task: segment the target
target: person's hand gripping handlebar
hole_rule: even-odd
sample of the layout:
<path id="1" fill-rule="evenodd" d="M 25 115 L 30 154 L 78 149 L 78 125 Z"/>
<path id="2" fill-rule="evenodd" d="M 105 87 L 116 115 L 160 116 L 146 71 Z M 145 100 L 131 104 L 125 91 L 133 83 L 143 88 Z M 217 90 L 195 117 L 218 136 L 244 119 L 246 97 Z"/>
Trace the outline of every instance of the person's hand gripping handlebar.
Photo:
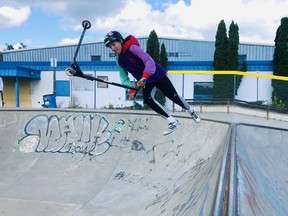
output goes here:
<path id="1" fill-rule="evenodd" d="M 138 81 L 137 85 L 141 87 L 145 88 L 146 80 L 147 79 L 143 77 Z"/>

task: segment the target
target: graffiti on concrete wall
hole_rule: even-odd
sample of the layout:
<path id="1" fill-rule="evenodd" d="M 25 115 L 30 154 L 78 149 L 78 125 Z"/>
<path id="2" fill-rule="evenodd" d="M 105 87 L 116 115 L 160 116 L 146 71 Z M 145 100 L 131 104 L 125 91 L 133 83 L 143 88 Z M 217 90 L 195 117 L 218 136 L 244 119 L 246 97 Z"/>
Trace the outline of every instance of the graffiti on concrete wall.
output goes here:
<path id="1" fill-rule="evenodd" d="M 138 117 L 136 118 L 127 120 L 127 126 L 129 131 L 133 133 L 133 132 L 138 133 L 142 133 L 142 134 L 149 131 L 150 127 L 148 123 L 152 119 L 148 118 L 138 118 Z M 131 150 L 140 151 L 145 151 L 145 149 L 143 143 L 138 140 L 133 139 L 132 141 L 129 137 L 130 136 L 125 136 L 121 141 L 121 143 L 125 146 L 131 146 Z"/>
<path id="2" fill-rule="evenodd" d="M 24 127 L 24 135 L 18 140 L 19 150 L 24 153 L 36 152 L 37 153 L 58 153 L 75 155 L 78 154 L 87 155 L 91 161 L 94 157 L 102 155 L 108 151 L 113 147 L 118 148 L 124 148 L 128 147 L 133 151 L 142 151 L 148 155 L 149 163 L 155 163 L 155 149 L 159 146 L 167 144 L 167 141 L 159 143 L 157 140 L 149 140 L 145 148 L 142 138 L 149 134 L 151 130 L 151 118 L 141 118 L 137 117 L 128 119 L 121 118 L 111 124 L 106 117 L 97 114 L 93 115 L 87 114 L 88 115 L 80 114 L 76 115 L 62 116 L 41 114 L 33 117 L 29 120 Z M 119 137 L 116 136 L 123 131 L 124 125 L 126 128 L 126 133 Z"/>
<path id="3" fill-rule="evenodd" d="M 98 115 L 85 115 L 81 114 L 76 116 L 60 117 L 56 115 L 46 116 L 48 115 L 41 114 L 30 119 L 27 123 L 24 129 L 25 135 L 18 141 L 20 152 L 32 152 L 55 153 L 69 153 L 73 154 L 79 153 L 90 156 L 91 158 L 103 154 L 109 150 L 113 144 L 114 136 L 115 133 L 120 133 L 126 122 L 122 119 L 117 120 L 110 130 L 108 127 L 110 124 L 106 117 Z"/>

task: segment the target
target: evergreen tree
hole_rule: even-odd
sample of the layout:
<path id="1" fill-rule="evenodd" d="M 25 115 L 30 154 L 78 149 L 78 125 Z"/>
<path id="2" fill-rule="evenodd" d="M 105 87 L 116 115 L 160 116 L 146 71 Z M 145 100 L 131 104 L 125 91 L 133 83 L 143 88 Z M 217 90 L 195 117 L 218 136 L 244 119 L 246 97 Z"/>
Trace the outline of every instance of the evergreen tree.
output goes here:
<path id="1" fill-rule="evenodd" d="M 288 76 L 288 22 L 288 17 L 284 17 L 281 19 L 281 23 L 277 30 L 275 40 L 274 39 L 275 45 L 275 49 L 273 58 L 274 64 L 273 74 L 275 75 L 282 76 Z M 283 104 L 287 107 L 288 107 L 288 83 L 284 81 L 276 80 L 272 80 L 272 85 L 273 89 L 272 96 L 272 100 L 274 105 Z"/>
<path id="2" fill-rule="evenodd" d="M 237 75 L 236 78 L 236 96 L 238 91 L 238 90 L 242 80 L 243 76 L 241 75 Z M 247 63 L 246 59 L 243 59 L 241 63 L 241 68 L 239 69 L 243 72 L 246 72 L 247 70 Z"/>
<path id="3" fill-rule="evenodd" d="M 5 43 L 6 47 L 4 50 L 14 50 L 14 46 L 11 44 Z M 18 45 L 17 49 L 23 49 L 27 48 L 27 45 L 23 44 L 24 43 L 19 43 L 19 47 Z M 3 61 L 3 54 L 0 50 L 0 61 Z"/>
<path id="4" fill-rule="evenodd" d="M 153 59 L 156 63 L 160 63 L 160 56 L 159 47 L 160 45 L 158 37 L 155 31 L 153 31 L 155 30 L 151 31 L 147 41 L 146 50 L 146 51 Z M 164 106 L 166 101 L 165 97 L 162 92 L 158 89 L 157 90 L 155 94 L 155 98 L 160 104 Z M 166 49 L 165 52 L 166 54 Z"/>
<path id="5" fill-rule="evenodd" d="M 159 63 L 159 40 L 157 35 L 154 29 L 153 31 L 151 31 L 147 41 L 146 50 L 147 53 L 153 58 L 155 62 Z"/>
<path id="6" fill-rule="evenodd" d="M 228 63 L 227 68 L 230 70 L 238 70 L 239 66 L 239 58 L 238 54 L 239 44 L 239 30 L 238 25 L 234 23 L 234 21 L 231 22 L 229 29 L 228 45 L 227 47 L 228 49 L 227 54 L 228 52 L 227 59 Z M 233 98 L 234 100 L 234 89 L 236 95 L 239 85 L 237 87 L 237 75 L 227 75 L 226 78 L 226 83 L 227 87 L 226 96 L 228 98 Z"/>
<path id="7" fill-rule="evenodd" d="M 14 49 L 13 45 L 5 43 L 6 47 L 7 47 L 6 50 L 14 50 Z"/>
<path id="8" fill-rule="evenodd" d="M 228 51 L 227 49 L 228 41 L 226 25 L 224 21 L 225 20 L 221 20 L 218 26 L 217 32 L 216 35 L 215 48 L 213 66 L 214 66 L 214 70 L 225 70 L 229 69 L 227 67 L 228 63 L 227 58 Z M 216 99 L 221 99 L 226 98 L 225 92 L 226 90 L 225 75 L 214 75 L 213 78 L 214 83 L 213 86 L 213 98 Z"/>
<path id="9" fill-rule="evenodd" d="M 239 46 L 239 30 L 238 25 L 233 22 L 235 21 L 232 21 L 229 28 L 228 47 L 228 69 L 231 70 L 238 70 L 239 64 L 238 54 Z"/>
<path id="10" fill-rule="evenodd" d="M 239 70 L 239 56 L 238 52 L 239 48 L 239 30 L 238 25 L 234 23 L 234 21 L 231 22 L 229 29 L 228 37 L 227 38 L 226 27 L 224 20 L 220 20 L 222 21 L 219 23 L 216 35 L 215 47 L 214 60 L 213 64 L 214 66 L 214 70 L 218 70 L 222 71 L 229 70 Z M 234 99 L 234 93 L 236 94 L 241 82 L 242 76 L 230 75 L 214 75 L 213 78 L 214 83 L 213 90 L 213 95 L 214 99 Z"/>
<path id="11" fill-rule="evenodd" d="M 159 62 L 164 69 L 167 70 L 168 68 L 168 59 L 165 46 L 163 42 L 161 45 L 160 54 Z M 164 106 L 166 102 L 166 98 L 164 94 L 159 90 L 157 88 L 157 90 L 155 94 L 155 98 L 160 104 Z"/>
<path id="12" fill-rule="evenodd" d="M 165 70 L 168 70 L 168 59 L 166 51 L 166 48 L 164 43 L 162 43 L 161 46 L 160 53 L 160 57 L 159 61 L 162 66 Z"/>

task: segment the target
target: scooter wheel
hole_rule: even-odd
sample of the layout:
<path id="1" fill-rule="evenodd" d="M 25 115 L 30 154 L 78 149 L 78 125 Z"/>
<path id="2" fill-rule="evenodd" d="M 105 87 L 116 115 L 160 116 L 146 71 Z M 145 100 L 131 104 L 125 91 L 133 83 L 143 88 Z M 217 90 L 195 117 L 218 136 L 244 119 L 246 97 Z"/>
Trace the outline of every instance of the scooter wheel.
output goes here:
<path id="1" fill-rule="evenodd" d="M 74 76 L 76 73 L 76 71 L 71 68 L 67 68 L 65 71 L 65 74 L 69 76 Z"/>
<path id="2" fill-rule="evenodd" d="M 83 28 L 86 29 L 90 29 L 91 27 L 91 22 L 88 20 L 83 20 L 82 25 Z"/>

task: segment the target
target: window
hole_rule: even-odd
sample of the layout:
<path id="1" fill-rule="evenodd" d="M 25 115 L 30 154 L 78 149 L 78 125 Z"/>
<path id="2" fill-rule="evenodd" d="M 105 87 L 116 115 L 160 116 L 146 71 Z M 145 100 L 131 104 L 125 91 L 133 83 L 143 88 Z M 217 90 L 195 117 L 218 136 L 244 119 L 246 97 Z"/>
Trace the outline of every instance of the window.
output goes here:
<path id="1" fill-rule="evenodd" d="M 168 57 L 178 57 L 179 55 L 179 53 L 177 52 L 167 52 L 166 55 Z"/>
<path id="2" fill-rule="evenodd" d="M 101 55 L 91 55 L 91 61 L 101 61 Z"/>
<path id="3" fill-rule="evenodd" d="M 97 84 L 97 88 L 108 88 L 108 84 L 103 82 L 99 82 L 98 80 Z M 97 76 L 97 78 L 105 81 L 108 81 L 108 76 Z"/>
<path id="4" fill-rule="evenodd" d="M 109 53 L 109 57 L 115 57 L 117 55 L 114 53 Z"/>
<path id="5" fill-rule="evenodd" d="M 203 99 L 212 99 L 213 97 L 213 82 L 195 82 L 194 85 L 194 99 L 195 101 Z"/>
<path id="6" fill-rule="evenodd" d="M 93 91 L 93 82 L 92 82 L 89 80 L 78 77 L 73 77 L 72 75 L 71 79 L 72 83 L 72 90 L 75 91 Z M 92 76 L 92 74 L 87 74 L 90 75 Z"/>

